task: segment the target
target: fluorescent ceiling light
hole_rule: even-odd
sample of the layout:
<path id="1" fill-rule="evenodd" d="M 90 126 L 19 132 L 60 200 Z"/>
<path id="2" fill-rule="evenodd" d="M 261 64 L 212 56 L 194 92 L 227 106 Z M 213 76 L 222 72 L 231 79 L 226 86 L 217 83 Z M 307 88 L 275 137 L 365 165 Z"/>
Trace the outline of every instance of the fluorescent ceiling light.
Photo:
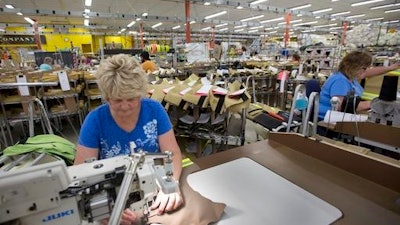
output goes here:
<path id="1" fill-rule="evenodd" d="M 145 12 L 143 13 L 142 14 L 143 18 L 144 17 L 148 16 L 148 14 L 149 13 Z"/>
<path id="2" fill-rule="evenodd" d="M 268 20 L 260 21 L 260 23 L 266 23 L 271 22 L 284 20 L 284 17 L 280 17 L 278 18 L 270 19 Z"/>
<path id="3" fill-rule="evenodd" d="M 10 4 L 6 4 L 5 7 L 9 9 L 14 9 L 14 6 Z"/>
<path id="4" fill-rule="evenodd" d="M 352 13 L 349 11 L 344 11 L 346 12 L 341 12 L 332 14 L 329 16 L 336 16 L 348 14 Z"/>
<path id="5" fill-rule="evenodd" d="M 126 31 L 126 28 L 124 28 L 120 30 L 121 33 Z"/>
<path id="6" fill-rule="evenodd" d="M 290 24 L 295 23 L 302 22 L 302 19 L 297 19 L 299 20 L 294 20 L 290 21 Z M 286 22 L 281 22 L 279 23 L 277 24 L 279 25 L 286 24 Z"/>
<path id="7" fill-rule="evenodd" d="M 243 29 L 236 29 L 238 30 L 234 30 L 234 32 L 240 32 L 245 30 Z"/>
<path id="8" fill-rule="evenodd" d="M 318 23 L 318 21 L 311 21 L 309 22 L 299 23 L 292 26 L 300 26 L 314 24 Z"/>
<path id="9" fill-rule="evenodd" d="M 333 27 L 329 28 L 329 30 L 331 30 L 342 29 L 342 27 Z"/>
<path id="10" fill-rule="evenodd" d="M 189 24 L 193 24 L 197 22 L 195 21 L 190 21 Z"/>
<path id="11" fill-rule="evenodd" d="M 400 21 L 398 20 L 391 20 L 393 21 L 388 21 L 384 22 L 385 24 L 390 23 L 398 23 Z"/>
<path id="12" fill-rule="evenodd" d="M 334 10 L 331 8 L 326 8 L 326 9 L 317 10 L 312 12 L 314 14 L 315 14 L 326 12 Z"/>
<path id="13" fill-rule="evenodd" d="M 400 11 L 400 7 L 399 9 L 396 9 L 384 11 L 384 13 L 389 13 L 396 12 Z"/>
<path id="14" fill-rule="evenodd" d="M 132 27 L 136 22 L 137 21 L 133 21 L 126 26 L 128 27 Z"/>
<path id="15" fill-rule="evenodd" d="M 92 0 L 85 0 L 85 6 L 86 6 L 90 7 L 92 4 Z"/>
<path id="16" fill-rule="evenodd" d="M 136 18 L 136 21 L 140 21 L 142 19 L 140 18 Z"/>
<path id="17" fill-rule="evenodd" d="M 268 34 L 278 33 L 276 32 L 278 31 L 270 31 L 272 32 L 268 32 Z"/>
<path id="18" fill-rule="evenodd" d="M 264 2 L 269 1 L 267 0 L 255 0 L 257 1 L 250 2 L 250 5 L 258 4 Z"/>
<path id="19" fill-rule="evenodd" d="M 310 29 L 312 30 L 306 30 L 300 31 L 303 33 L 308 33 L 317 31 L 314 29 Z"/>
<path id="20" fill-rule="evenodd" d="M 250 30 L 252 31 L 248 31 L 248 33 L 252 33 L 259 32 L 258 30 Z"/>
<path id="21" fill-rule="evenodd" d="M 84 26 L 89 26 L 89 20 L 88 19 L 84 19 Z"/>
<path id="22" fill-rule="evenodd" d="M 346 17 L 346 19 L 356 18 L 363 17 L 366 15 L 364 14 L 357 14 L 359 15 L 354 15 Z"/>
<path id="23" fill-rule="evenodd" d="M 160 22 L 156 24 L 155 24 L 152 26 L 151 26 L 153 29 L 162 25 L 164 23 Z"/>
<path id="24" fill-rule="evenodd" d="M 214 14 L 212 14 L 203 18 L 208 19 L 209 19 L 219 16 L 223 15 L 227 13 L 227 11 L 222 11 Z"/>
<path id="25" fill-rule="evenodd" d="M 219 24 L 214 27 L 219 27 L 226 26 L 229 24 L 227 23 L 222 23 L 224 24 Z"/>
<path id="26" fill-rule="evenodd" d="M 257 15 L 259 16 L 255 16 L 243 19 L 239 20 L 242 22 L 253 20 L 258 19 L 264 17 L 264 15 Z"/>
<path id="27" fill-rule="evenodd" d="M 85 14 L 86 13 L 90 13 L 90 9 L 84 9 Z"/>
<path id="28" fill-rule="evenodd" d="M 250 29 L 252 29 L 250 30 L 265 28 L 262 26 L 258 26 L 249 28 Z"/>
<path id="29" fill-rule="evenodd" d="M 243 7 L 241 6 L 237 6 L 236 9 L 243 9 Z"/>
<path id="30" fill-rule="evenodd" d="M 314 26 L 314 28 L 330 27 L 337 26 L 337 23 L 333 23 L 333 24 L 322 25 Z"/>
<path id="31" fill-rule="evenodd" d="M 297 6 L 289 9 L 292 10 L 297 10 L 307 8 L 312 6 L 312 4 L 304 4 L 306 5 Z"/>
<path id="32" fill-rule="evenodd" d="M 209 2 L 204 2 L 204 5 L 208 6 L 212 4 Z"/>
<path id="33" fill-rule="evenodd" d="M 234 29 L 246 27 L 248 25 L 238 25 L 233 27 L 236 28 Z"/>
<path id="34" fill-rule="evenodd" d="M 203 31 L 211 29 L 211 27 L 207 27 L 200 29 L 203 30 Z"/>
<path id="35" fill-rule="evenodd" d="M 386 0 L 370 0 L 368 1 L 363 1 L 351 4 L 352 7 L 357 6 L 359 6 L 363 5 L 370 4 L 378 2 L 384 1 Z"/>
<path id="36" fill-rule="evenodd" d="M 179 25 L 172 27 L 173 30 L 181 28 L 181 26 Z"/>
<path id="37" fill-rule="evenodd" d="M 16 14 L 22 16 L 23 14 L 21 12 L 17 12 Z"/>
<path id="38" fill-rule="evenodd" d="M 221 29 L 217 30 L 219 31 L 225 31 L 229 29 L 227 28 L 223 28 Z"/>
<path id="39" fill-rule="evenodd" d="M 383 20 L 384 18 L 385 17 L 381 17 L 379 18 L 373 18 L 365 20 L 368 22 L 371 21 Z"/>
<path id="40" fill-rule="evenodd" d="M 396 4 L 391 4 L 383 5 L 369 8 L 372 10 L 384 8 L 392 7 L 396 6 L 400 6 L 400 3 L 394 3 Z"/>
<path id="41" fill-rule="evenodd" d="M 27 17 L 24 17 L 24 19 L 28 22 L 33 25 L 33 24 L 36 22 L 31 19 L 32 18 Z"/>

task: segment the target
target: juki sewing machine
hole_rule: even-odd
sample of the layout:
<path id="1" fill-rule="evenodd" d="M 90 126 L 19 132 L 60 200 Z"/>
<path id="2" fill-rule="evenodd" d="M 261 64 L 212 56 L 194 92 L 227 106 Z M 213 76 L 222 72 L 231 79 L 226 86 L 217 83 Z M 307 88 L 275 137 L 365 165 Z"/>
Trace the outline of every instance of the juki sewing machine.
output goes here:
<path id="1" fill-rule="evenodd" d="M 150 153 L 140 152 L 127 156 L 120 156 L 102 160 L 98 160 L 78 165 L 67 167 L 64 161 L 56 161 L 0 173 L 0 224 L 6 224 L 37 225 L 41 224 L 52 225 L 79 225 L 84 221 L 91 222 L 109 218 L 109 224 L 115 225 L 119 223 L 123 210 L 128 207 L 134 211 L 143 211 L 145 216 L 159 189 L 167 194 L 177 192 L 178 184 L 172 177 L 172 156 L 171 152 L 161 153 Z"/>

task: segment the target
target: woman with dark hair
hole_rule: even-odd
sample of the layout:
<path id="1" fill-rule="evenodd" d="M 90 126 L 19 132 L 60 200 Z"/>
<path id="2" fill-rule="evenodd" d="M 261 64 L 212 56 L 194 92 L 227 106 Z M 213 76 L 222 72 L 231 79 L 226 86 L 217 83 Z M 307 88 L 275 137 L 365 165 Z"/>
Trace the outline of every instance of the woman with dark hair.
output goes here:
<path id="1" fill-rule="evenodd" d="M 337 71 L 332 73 L 321 88 L 320 98 L 319 119 L 322 120 L 329 109 L 331 109 L 331 99 L 336 96 L 342 103 L 346 96 L 357 96 L 361 97 L 363 93 L 363 89 L 358 80 L 360 80 L 369 77 L 377 76 L 396 69 L 400 67 L 400 62 L 387 67 L 370 67 L 373 59 L 369 53 L 360 51 L 353 51 L 345 56 L 340 63 Z M 358 105 L 354 106 L 356 112 L 364 111 L 370 109 L 371 105 L 370 101 L 360 101 Z M 338 111 L 344 111 L 341 108 L 341 104 L 339 104 Z"/>
<path id="2" fill-rule="evenodd" d="M 295 52 L 292 56 L 292 58 L 291 62 L 294 63 L 300 63 L 300 59 L 301 59 L 300 55 L 296 53 Z"/>
<path id="3" fill-rule="evenodd" d="M 157 68 L 157 67 L 154 62 L 153 63 L 150 59 L 149 53 L 145 51 L 144 50 L 141 54 L 141 60 L 142 64 L 141 65 L 143 70 L 147 73 L 152 72 L 158 69 Z"/>

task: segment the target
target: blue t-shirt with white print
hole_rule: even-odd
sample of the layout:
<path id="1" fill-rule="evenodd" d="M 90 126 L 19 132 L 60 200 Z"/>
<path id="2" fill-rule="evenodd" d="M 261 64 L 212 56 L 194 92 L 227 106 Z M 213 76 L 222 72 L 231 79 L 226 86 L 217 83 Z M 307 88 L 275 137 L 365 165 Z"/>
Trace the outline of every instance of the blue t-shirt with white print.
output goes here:
<path id="1" fill-rule="evenodd" d="M 93 110 L 88 114 L 81 128 L 78 143 L 83 146 L 90 148 L 95 148 L 99 149 L 99 159 L 103 159 L 113 157 L 117 155 L 130 154 L 130 142 L 133 140 L 136 146 L 135 151 L 139 149 L 149 152 L 159 152 L 158 136 L 164 134 L 173 128 L 172 126 L 167 113 L 160 103 L 151 99 L 143 98 L 141 101 L 141 110 L 140 108 L 139 118 L 135 127 L 131 132 L 127 132 L 119 127 L 112 117 L 109 106 L 108 104 L 104 104 Z"/>

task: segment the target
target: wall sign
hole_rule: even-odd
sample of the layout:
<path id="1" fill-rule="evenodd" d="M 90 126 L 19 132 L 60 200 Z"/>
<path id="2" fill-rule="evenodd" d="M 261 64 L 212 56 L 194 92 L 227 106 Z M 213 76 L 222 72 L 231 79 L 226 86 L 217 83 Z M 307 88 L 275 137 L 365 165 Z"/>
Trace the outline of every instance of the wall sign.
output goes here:
<path id="1" fill-rule="evenodd" d="M 35 38 L 34 35 L 0 35 L 0 45 L 4 45 L 21 44 L 36 44 Z M 41 44 L 46 44 L 46 39 L 44 35 L 40 35 Z"/>

